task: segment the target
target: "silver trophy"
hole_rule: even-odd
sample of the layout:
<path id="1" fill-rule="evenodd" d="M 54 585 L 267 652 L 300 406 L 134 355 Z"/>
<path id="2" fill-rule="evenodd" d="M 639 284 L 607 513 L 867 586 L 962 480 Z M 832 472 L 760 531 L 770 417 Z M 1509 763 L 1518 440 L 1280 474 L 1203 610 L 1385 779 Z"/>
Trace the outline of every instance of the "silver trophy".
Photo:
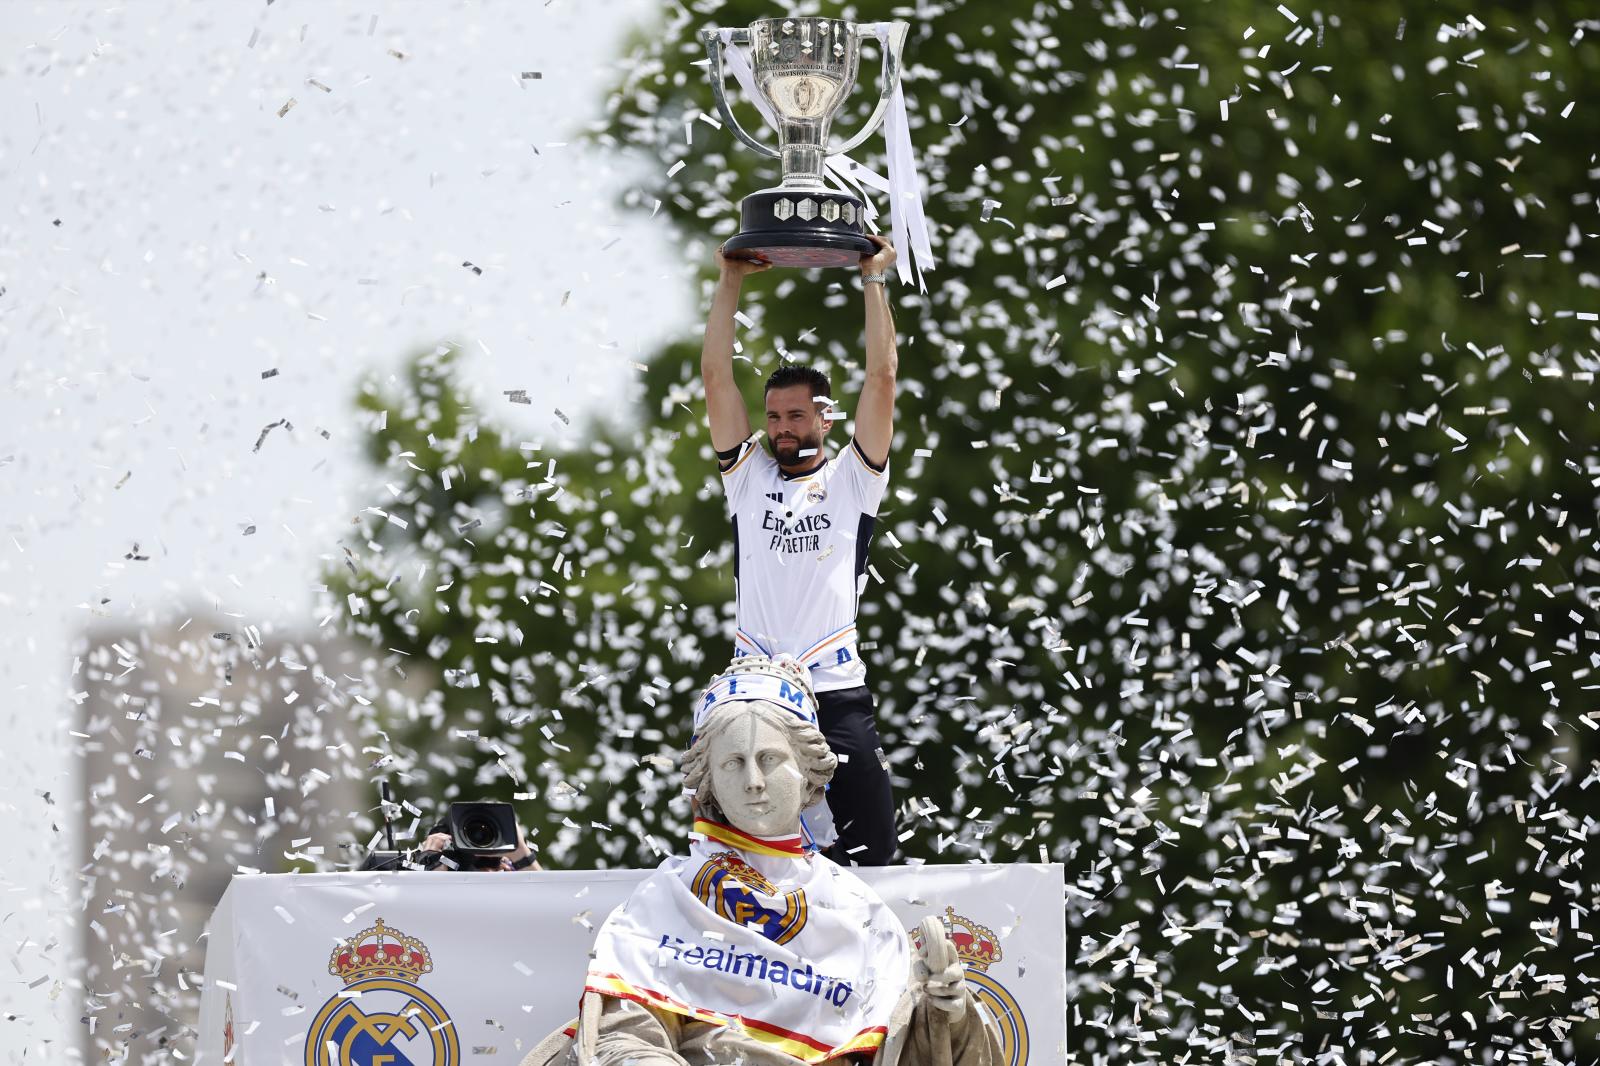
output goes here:
<path id="1" fill-rule="evenodd" d="M 708 29 L 702 35 L 710 62 L 711 86 L 721 117 L 740 141 L 763 155 L 781 160 L 782 180 L 778 186 L 750 194 L 741 201 L 741 231 L 723 244 L 724 255 L 798 267 L 847 266 L 876 250 L 865 235 L 862 199 L 826 186 L 823 175 L 826 157 L 853 151 L 880 126 L 897 83 L 908 23 L 894 22 L 883 48 L 880 99 L 860 133 L 837 147 L 828 145 L 830 124 L 856 84 L 862 35 L 872 35 L 869 26 L 835 19 L 808 17 L 763 19 L 729 33 L 728 44 L 750 46 L 755 87 L 779 125 L 776 149 L 751 136 L 733 115 L 725 89 L 724 30 Z"/>

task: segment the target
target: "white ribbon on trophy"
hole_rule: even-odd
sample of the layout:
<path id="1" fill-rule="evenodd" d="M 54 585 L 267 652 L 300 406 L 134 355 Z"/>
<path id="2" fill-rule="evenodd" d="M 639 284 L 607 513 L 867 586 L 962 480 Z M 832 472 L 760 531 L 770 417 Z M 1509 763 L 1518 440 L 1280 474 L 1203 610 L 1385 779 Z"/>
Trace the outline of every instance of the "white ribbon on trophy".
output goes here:
<path id="1" fill-rule="evenodd" d="M 826 157 L 827 174 L 841 191 L 861 193 L 861 185 L 888 194 L 890 207 L 891 240 L 899 253 L 895 266 L 902 284 L 915 281 L 921 291 L 927 291 L 922 274 L 936 266 L 922 199 L 922 183 L 911 142 L 908 117 L 904 99 L 903 74 L 895 83 L 883 125 L 888 166 L 888 179 L 843 153 Z M 720 29 L 727 66 L 768 125 L 776 129 L 778 122 L 756 85 L 753 70 L 743 49 L 732 43 L 733 29 Z M 887 47 L 891 26 L 887 21 L 862 26 L 877 38 L 881 47 Z M 861 195 L 868 223 L 874 223 L 877 213 L 869 198 Z"/>

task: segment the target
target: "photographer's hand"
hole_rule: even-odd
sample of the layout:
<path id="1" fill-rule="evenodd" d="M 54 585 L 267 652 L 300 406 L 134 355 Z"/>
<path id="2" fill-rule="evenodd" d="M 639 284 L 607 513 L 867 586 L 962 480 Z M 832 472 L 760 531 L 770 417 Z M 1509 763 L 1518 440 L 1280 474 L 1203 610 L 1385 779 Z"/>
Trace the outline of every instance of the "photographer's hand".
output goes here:
<path id="1" fill-rule="evenodd" d="M 537 870 L 543 869 L 536 861 L 530 861 L 532 853 L 526 839 L 525 831 L 519 821 L 517 828 L 518 834 L 518 848 L 509 855 L 502 858 L 500 862 L 500 871 L 510 871 L 523 868 Z M 519 866 L 520 861 L 523 865 Z"/>
<path id="2" fill-rule="evenodd" d="M 418 850 L 422 852 L 428 852 L 441 853 L 452 845 L 452 837 L 447 833 L 434 833 L 426 837 Z M 431 868 L 435 870 L 449 870 L 441 863 L 435 863 Z"/>

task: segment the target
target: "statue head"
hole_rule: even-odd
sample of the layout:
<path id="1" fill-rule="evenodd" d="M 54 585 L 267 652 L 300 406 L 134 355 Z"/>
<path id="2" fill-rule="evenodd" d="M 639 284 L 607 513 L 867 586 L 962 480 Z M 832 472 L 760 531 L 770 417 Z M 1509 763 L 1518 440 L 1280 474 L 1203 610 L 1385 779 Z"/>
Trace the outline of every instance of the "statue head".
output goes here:
<path id="1" fill-rule="evenodd" d="M 702 816 L 726 823 L 748 834 L 769 837 L 797 834 L 800 812 L 819 800 L 838 763 L 817 725 L 816 702 L 806 669 L 791 658 L 770 659 L 764 656 L 741 656 L 705 690 L 695 718 L 695 735 L 683 762 L 686 787 L 692 791 Z"/>

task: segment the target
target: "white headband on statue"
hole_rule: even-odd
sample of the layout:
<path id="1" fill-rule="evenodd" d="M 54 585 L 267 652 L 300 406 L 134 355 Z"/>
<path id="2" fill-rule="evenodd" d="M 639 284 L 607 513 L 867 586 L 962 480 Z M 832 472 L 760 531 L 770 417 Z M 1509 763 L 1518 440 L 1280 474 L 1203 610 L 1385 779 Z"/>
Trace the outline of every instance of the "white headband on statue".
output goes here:
<path id="1" fill-rule="evenodd" d="M 702 726 L 716 707 L 734 702 L 763 701 L 777 705 L 813 725 L 818 724 L 817 703 L 804 666 L 787 656 L 774 659 L 758 655 L 744 655 L 735 660 L 724 673 L 715 678 L 705 690 L 694 715 L 694 734 L 698 735 Z"/>

